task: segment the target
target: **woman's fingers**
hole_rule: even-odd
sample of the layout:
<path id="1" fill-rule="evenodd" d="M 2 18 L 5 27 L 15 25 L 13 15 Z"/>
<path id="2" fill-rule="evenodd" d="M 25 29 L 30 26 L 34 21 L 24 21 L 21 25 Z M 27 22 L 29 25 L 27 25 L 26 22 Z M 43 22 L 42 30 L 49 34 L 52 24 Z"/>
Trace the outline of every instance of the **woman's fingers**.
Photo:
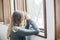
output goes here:
<path id="1" fill-rule="evenodd" d="M 25 18 L 26 20 L 30 19 L 30 15 L 27 13 L 25 13 Z"/>

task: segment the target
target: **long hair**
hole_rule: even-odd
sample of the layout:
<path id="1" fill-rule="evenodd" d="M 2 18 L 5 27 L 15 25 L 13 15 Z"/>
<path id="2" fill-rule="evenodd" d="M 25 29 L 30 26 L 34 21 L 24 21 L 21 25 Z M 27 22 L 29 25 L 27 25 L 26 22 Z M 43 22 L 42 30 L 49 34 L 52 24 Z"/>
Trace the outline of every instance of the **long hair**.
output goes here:
<path id="1" fill-rule="evenodd" d="M 14 10 L 12 17 L 11 18 L 11 22 L 8 28 L 7 34 L 7 38 L 11 37 L 10 36 L 10 33 L 12 29 L 12 27 L 16 26 L 20 26 L 21 23 L 24 18 L 24 13 L 23 12 L 15 11 Z"/>

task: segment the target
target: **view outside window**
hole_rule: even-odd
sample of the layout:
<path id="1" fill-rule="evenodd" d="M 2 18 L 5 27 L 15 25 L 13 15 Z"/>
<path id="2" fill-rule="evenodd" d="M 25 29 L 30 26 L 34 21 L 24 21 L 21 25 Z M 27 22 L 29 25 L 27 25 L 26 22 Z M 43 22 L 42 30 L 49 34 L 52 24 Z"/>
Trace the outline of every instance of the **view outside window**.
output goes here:
<path id="1" fill-rule="evenodd" d="M 45 26 L 44 19 L 45 21 L 44 16 L 44 3 L 43 2 L 45 1 L 41 0 L 27 0 L 27 11 L 29 14 L 32 20 L 35 21 L 35 22 L 38 26 L 38 28 L 45 29 L 44 24 Z M 44 36 L 46 34 L 43 32 L 41 32 L 38 34 Z"/>

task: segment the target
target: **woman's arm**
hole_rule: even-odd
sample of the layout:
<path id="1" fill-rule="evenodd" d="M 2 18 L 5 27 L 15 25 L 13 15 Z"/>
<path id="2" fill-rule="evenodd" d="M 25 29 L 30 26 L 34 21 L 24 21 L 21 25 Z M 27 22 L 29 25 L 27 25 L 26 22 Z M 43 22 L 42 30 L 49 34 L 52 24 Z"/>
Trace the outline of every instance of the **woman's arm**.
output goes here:
<path id="1" fill-rule="evenodd" d="M 28 19 L 30 25 L 32 25 L 32 28 L 35 30 L 39 31 L 38 25 L 32 20 L 30 19 Z"/>
<path id="2" fill-rule="evenodd" d="M 17 34 L 20 36 L 27 36 L 34 35 L 38 34 L 39 31 L 35 30 L 25 29 L 18 29 Z"/>
<path id="3" fill-rule="evenodd" d="M 38 34 L 39 31 L 35 24 L 34 24 L 32 20 L 28 19 L 30 20 L 26 20 L 30 23 L 27 25 L 28 28 L 29 24 L 31 24 L 32 25 L 34 30 L 26 29 L 21 29 L 17 27 L 14 27 L 14 29 L 17 33 L 18 35 L 22 36 L 26 36 Z"/>
<path id="4" fill-rule="evenodd" d="M 30 25 L 32 25 L 32 28 L 36 30 L 40 30 L 39 29 L 34 21 L 30 19 L 30 15 L 27 13 L 25 13 L 25 18 L 27 21 L 26 29 L 29 29 Z"/>
<path id="5" fill-rule="evenodd" d="M 27 23 L 25 28 L 28 29 L 29 29 L 30 24 L 28 20 L 26 20 L 26 24 Z"/>

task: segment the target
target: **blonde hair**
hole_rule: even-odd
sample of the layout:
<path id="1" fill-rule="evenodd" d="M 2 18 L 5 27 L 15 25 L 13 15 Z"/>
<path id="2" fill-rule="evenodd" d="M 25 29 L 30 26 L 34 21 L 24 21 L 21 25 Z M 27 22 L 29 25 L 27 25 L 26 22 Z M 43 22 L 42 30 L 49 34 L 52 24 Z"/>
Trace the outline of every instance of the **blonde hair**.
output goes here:
<path id="1" fill-rule="evenodd" d="M 23 19 L 22 19 L 24 14 L 25 13 L 20 11 L 19 13 L 19 11 L 15 11 L 12 16 L 11 19 L 11 21 L 7 31 L 7 38 L 11 37 L 10 36 L 11 31 L 13 26 L 20 26 L 21 22 Z M 26 24 L 26 19 L 25 22 Z M 18 17 L 19 17 L 19 18 L 18 19 Z"/>

